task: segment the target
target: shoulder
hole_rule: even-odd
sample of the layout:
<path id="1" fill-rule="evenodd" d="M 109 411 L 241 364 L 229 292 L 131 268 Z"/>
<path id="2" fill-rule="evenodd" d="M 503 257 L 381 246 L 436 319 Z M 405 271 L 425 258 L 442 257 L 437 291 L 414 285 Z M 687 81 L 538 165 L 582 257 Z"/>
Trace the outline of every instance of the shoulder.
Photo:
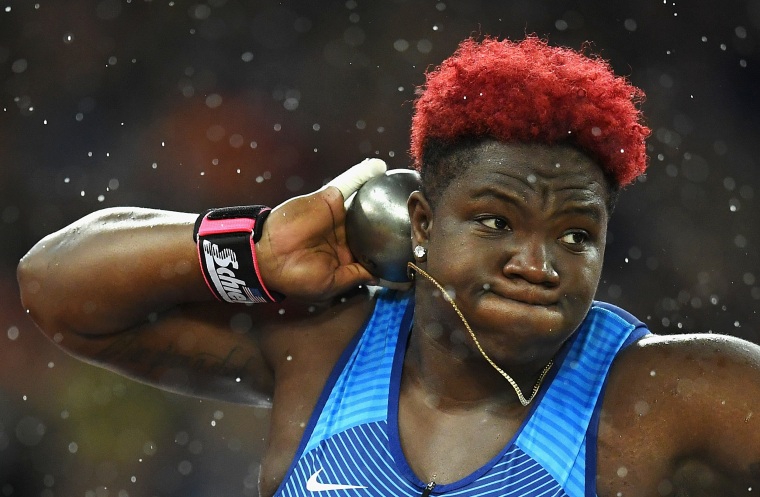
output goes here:
<path id="1" fill-rule="evenodd" d="M 688 334 L 667 336 L 650 334 L 630 346 L 620 354 L 613 366 L 604 396 L 603 413 L 606 428 L 619 437 L 620 443 L 635 446 L 649 446 L 654 452 L 661 451 L 663 456 L 688 450 L 695 450 L 694 444 L 700 444 L 711 435 L 738 423 L 742 423 L 760 409 L 760 346 L 732 336 L 713 334 Z"/>

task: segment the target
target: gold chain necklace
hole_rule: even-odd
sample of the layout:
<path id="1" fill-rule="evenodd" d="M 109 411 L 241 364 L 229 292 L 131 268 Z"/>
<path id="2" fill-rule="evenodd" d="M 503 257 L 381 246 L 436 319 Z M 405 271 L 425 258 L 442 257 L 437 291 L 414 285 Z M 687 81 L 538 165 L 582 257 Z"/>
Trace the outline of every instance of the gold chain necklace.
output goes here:
<path id="1" fill-rule="evenodd" d="M 521 390 L 513 378 L 497 365 L 485 352 L 468 323 L 451 296 L 448 293 L 436 280 L 425 271 L 417 266 L 413 262 L 408 262 L 408 267 L 419 273 L 429 280 L 439 289 L 446 300 L 450 303 L 457 314 L 460 318 L 479 351 L 489 364 L 508 381 L 515 391 L 522 406 L 528 406 L 535 397 L 541 385 L 547 374 L 553 365 L 553 359 L 545 366 L 532 390 L 530 397 L 526 399 Z"/>

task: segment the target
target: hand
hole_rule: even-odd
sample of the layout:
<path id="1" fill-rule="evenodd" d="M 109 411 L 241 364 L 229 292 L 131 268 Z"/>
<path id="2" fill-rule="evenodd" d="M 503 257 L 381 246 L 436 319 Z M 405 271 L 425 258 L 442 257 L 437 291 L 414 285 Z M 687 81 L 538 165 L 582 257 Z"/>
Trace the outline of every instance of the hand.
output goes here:
<path id="1" fill-rule="evenodd" d="M 338 176 L 322 188 L 311 194 L 295 197 L 274 208 L 264 225 L 262 236 L 256 246 L 261 275 L 267 287 L 290 297 L 311 301 L 319 301 L 331 298 L 357 285 L 372 282 L 374 277 L 354 259 L 347 245 L 345 233 L 345 200 L 368 180 L 385 172 L 386 166 L 381 159 L 366 159 Z"/>

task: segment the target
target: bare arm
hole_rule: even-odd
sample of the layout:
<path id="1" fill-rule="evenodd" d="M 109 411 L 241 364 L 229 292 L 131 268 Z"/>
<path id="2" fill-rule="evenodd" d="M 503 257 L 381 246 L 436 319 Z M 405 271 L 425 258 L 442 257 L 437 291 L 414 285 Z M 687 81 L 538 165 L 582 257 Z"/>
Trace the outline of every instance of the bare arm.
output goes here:
<path id="1" fill-rule="evenodd" d="M 294 320 L 315 319 L 298 301 L 320 301 L 322 310 L 329 309 L 331 298 L 372 278 L 353 258 L 345 243 L 343 193 L 333 186 L 285 202 L 272 211 L 257 249 L 263 277 L 269 287 L 290 297 L 285 305 L 290 308 L 285 319 L 279 313 L 280 305 L 263 304 L 248 306 L 216 302 L 204 283 L 192 234 L 196 214 L 133 208 L 112 208 L 93 213 L 39 241 L 19 263 L 18 278 L 23 304 L 36 324 L 57 344 L 76 357 L 166 389 L 248 403 L 267 402 L 272 393 L 275 370 L 268 357 L 289 345 L 280 343 L 276 329 L 291 326 Z"/>
<path id="2" fill-rule="evenodd" d="M 755 495 L 760 487 L 760 346 L 730 336 L 700 335 L 653 336 L 643 340 L 620 358 L 609 381 L 599 435 L 599 495 L 614 495 L 621 490 L 627 495 Z"/>

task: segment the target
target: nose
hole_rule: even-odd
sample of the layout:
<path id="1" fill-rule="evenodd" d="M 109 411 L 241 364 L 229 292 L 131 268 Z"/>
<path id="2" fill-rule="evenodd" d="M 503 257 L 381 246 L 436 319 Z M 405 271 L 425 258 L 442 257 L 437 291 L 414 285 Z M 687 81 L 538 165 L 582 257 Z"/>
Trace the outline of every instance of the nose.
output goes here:
<path id="1" fill-rule="evenodd" d="M 549 287 L 556 286 L 559 282 L 559 276 L 552 262 L 551 249 L 546 241 L 537 236 L 530 236 L 515 241 L 514 246 L 510 248 L 509 257 L 503 267 L 503 274 L 510 279 L 522 279 L 530 283 Z"/>

